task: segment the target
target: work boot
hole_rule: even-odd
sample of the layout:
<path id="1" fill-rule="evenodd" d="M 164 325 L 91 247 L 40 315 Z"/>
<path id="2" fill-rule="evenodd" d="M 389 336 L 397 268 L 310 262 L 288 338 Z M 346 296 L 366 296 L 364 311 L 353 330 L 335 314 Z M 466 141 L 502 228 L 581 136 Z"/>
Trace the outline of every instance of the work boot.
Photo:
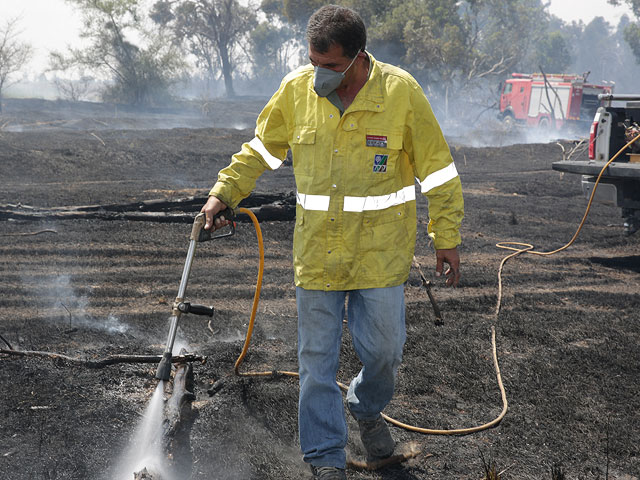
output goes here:
<path id="1" fill-rule="evenodd" d="M 346 470 L 335 467 L 328 466 L 316 467 L 311 464 L 311 470 L 314 476 L 314 479 L 329 480 L 345 480 L 347 479 L 345 471 Z"/>
<path id="2" fill-rule="evenodd" d="M 358 423 L 360 431 L 360 437 L 364 447 L 366 449 L 369 461 L 390 457 L 394 453 L 395 444 L 388 427 L 382 416 L 378 415 L 377 419 L 369 420 L 360 420 L 356 419 Z"/>

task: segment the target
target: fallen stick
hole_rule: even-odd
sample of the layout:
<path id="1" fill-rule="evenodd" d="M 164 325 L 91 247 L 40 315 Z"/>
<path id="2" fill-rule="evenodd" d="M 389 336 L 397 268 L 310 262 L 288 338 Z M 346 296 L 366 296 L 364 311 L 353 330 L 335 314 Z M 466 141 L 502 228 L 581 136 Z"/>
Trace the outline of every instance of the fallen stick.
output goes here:
<path id="1" fill-rule="evenodd" d="M 52 352 L 38 351 L 27 351 L 7 349 L 1 348 L 0 354 L 7 355 L 33 357 L 47 358 L 58 361 L 62 361 L 70 364 L 84 366 L 88 368 L 103 368 L 110 365 L 125 363 L 141 363 L 148 364 L 159 363 L 163 356 L 159 355 L 113 355 L 105 357 L 101 359 L 93 360 L 84 358 L 74 357 Z M 206 363 L 207 357 L 193 354 L 185 354 L 172 357 L 171 362 L 177 364 L 191 362 L 197 362 Z"/>
<path id="2" fill-rule="evenodd" d="M 0 234 L 0 236 L 25 236 L 36 235 L 44 233 L 58 233 L 56 230 L 52 229 L 45 229 L 33 232 L 28 232 L 10 233 Z"/>
<path id="3" fill-rule="evenodd" d="M 92 131 L 91 135 L 98 139 L 103 145 L 104 146 L 106 146 L 105 142 L 98 136 L 94 133 Z"/>

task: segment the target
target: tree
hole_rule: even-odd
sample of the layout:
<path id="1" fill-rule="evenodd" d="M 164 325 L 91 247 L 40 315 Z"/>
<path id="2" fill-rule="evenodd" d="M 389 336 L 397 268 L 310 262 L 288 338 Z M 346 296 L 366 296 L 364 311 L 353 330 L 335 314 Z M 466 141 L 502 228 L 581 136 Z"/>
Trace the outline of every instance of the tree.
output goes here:
<path id="1" fill-rule="evenodd" d="M 635 16 L 639 18 L 640 20 L 640 0 L 608 0 L 610 4 L 617 6 L 620 5 L 626 4 L 631 9 Z"/>
<path id="2" fill-rule="evenodd" d="M 158 24 L 169 27 L 176 43 L 186 43 L 190 51 L 196 58 L 199 66 L 206 69 L 213 78 L 217 69 L 222 72 L 227 96 L 231 97 L 235 95 L 233 84 L 233 72 L 238 63 L 236 58 L 249 34 L 257 24 L 254 8 L 242 6 L 238 0 L 161 0 L 154 3 L 151 19 Z"/>
<path id="3" fill-rule="evenodd" d="M 612 28 L 603 17 L 596 17 L 585 26 L 578 40 L 576 50 L 576 66 L 580 73 L 589 71 L 591 74 L 591 80 L 597 82 L 604 80 L 609 80 L 608 76 L 616 70 L 615 63 L 615 57 L 612 52 L 615 52 L 617 46 L 611 37 Z"/>
<path id="4" fill-rule="evenodd" d="M 536 50 L 534 56 L 534 61 L 543 68 L 544 71 L 550 73 L 566 73 L 566 69 L 571 64 L 572 58 L 569 45 L 566 39 L 561 33 L 556 31 L 548 33 L 539 40 L 536 46 Z"/>
<path id="5" fill-rule="evenodd" d="M 403 5 L 398 4 L 391 13 L 390 18 L 391 31 L 397 30 L 397 25 L 404 23 L 402 34 L 402 39 L 406 49 L 405 62 L 413 65 L 415 69 L 421 70 L 431 85 L 441 85 L 445 93 L 445 103 L 448 97 L 447 91 L 452 84 L 457 73 L 462 73 L 469 64 L 471 51 L 470 47 L 468 26 L 459 15 L 456 4 L 445 0 L 428 0 L 411 3 L 408 9 Z"/>
<path id="6" fill-rule="evenodd" d="M 615 46 L 611 49 L 612 53 L 610 59 L 613 64 L 607 67 L 610 75 L 616 74 L 614 78 L 608 78 L 605 80 L 615 80 L 615 87 L 618 92 L 626 92 L 633 93 L 638 91 L 638 78 L 640 78 L 640 62 L 631 61 L 632 58 L 636 57 L 630 44 L 625 38 L 627 32 L 627 28 L 632 21 L 627 15 L 623 15 L 618 24 L 612 37 L 612 41 Z"/>
<path id="7" fill-rule="evenodd" d="M 94 78 L 86 75 L 81 75 L 78 79 L 71 78 L 60 78 L 56 76 L 54 83 L 60 96 L 64 99 L 76 102 L 81 100 L 86 96 L 95 80 Z"/>
<path id="8" fill-rule="evenodd" d="M 88 47 L 80 49 L 70 49 L 66 55 L 55 51 L 51 56 L 51 65 L 53 70 L 68 70 L 77 67 L 106 74 L 112 81 L 103 93 L 103 100 L 118 101 L 135 105 L 150 105 L 164 102 L 169 95 L 169 87 L 174 83 L 185 64 L 176 48 L 162 36 L 162 32 L 152 32 L 144 29 L 138 0 L 66 0 L 78 7 L 83 16 L 84 26 L 80 36 L 90 42 Z"/>
<path id="9" fill-rule="evenodd" d="M 433 100 L 443 100 L 445 115 L 448 114 L 451 91 L 458 90 L 457 98 L 463 98 L 462 92 L 477 98 L 471 91 L 494 83 L 526 56 L 548 22 L 541 0 L 467 0 L 459 2 L 452 2 L 445 0 L 413 0 L 409 2 L 393 0 L 394 7 L 386 16 L 379 31 L 384 36 L 390 36 L 393 42 L 402 46 L 395 49 L 397 54 L 405 53 L 400 62 L 423 82 Z M 491 96 L 495 95 L 491 87 Z"/>
<path id="10" fill-rule="evenodd" d="M 630 47 L 636 59 L 636 62 L 640 64 L 640 0 L 609 0 L 609 3 L 613 5 L 618 5 L 625 4 L 629 6 L 636 17 L 637 22 L 627 24 L 624 30 L 624 38 Z"/>
<path id="11" fill-rule="evenodd" d="M 33 51 L 29 44 L 21 42 L 17 38 L 19 34 L 18 30 L 19 20 L 17 17 L 6 21 L 4 26 L 0 27 L 0 114 L 2 111 L 2 100 L 4 90 L 12 83 L 11 76 L 19 71 L 29 60 Z"/>
<path id="12" fill-rule="evenodd" d="M 636 59 L 636 63 L 640 63 L 640 24 L 636 23 L 630 23 L 625 27 L 624 34 L 624 38 L 627 43 L 630 47 Z"/>
<path id="13" fill-rule="evenodd" d="M 289 21 L 300 33 L 304 34 L 308 20 L 314 11 L 325 5 L 333 3 L 328 0 L 275 0 L 282 5 L 282 13 Z M 274 0 L 265 0 L 265 3 L 274 3 Z"/>
<path id="14" fill-rule="evenodd" d="M 279 82 L 284 75 L 290 70 L 289 61 L 291 57 L 297 49 L 298 45 L 294 38 L 294 33 L 292 28 L 287 25 L 278 26 L 276 22 L 272 21 L 267 21 L 261 23 L 250 32 L 250 39 L 253 67 L 253 75 L 263 83 L 267 80 L 273 80 Z"/>

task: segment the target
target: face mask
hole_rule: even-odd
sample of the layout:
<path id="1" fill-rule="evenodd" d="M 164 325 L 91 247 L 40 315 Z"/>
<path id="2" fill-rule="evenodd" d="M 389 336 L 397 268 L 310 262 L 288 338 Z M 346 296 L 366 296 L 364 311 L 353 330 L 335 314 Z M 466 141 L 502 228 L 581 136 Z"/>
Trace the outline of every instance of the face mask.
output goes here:
<path id="1" fill-rule="evenodd" d="M 358 57 L 357 55 L 343 72 L 339 72 L 322 67 L 316 66 L 314 68 L 314 91 L 321 97 L 326 97 L 340 85 L 346 73 Z"/>

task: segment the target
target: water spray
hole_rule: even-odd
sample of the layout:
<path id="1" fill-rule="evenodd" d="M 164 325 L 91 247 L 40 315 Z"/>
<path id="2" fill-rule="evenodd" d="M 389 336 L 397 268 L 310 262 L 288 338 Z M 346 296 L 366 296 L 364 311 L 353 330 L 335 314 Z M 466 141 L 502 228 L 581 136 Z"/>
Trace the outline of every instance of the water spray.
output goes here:
<path id="1" fill-rule="evenodd" d="M 210 230 L 204 230 L 205 220 L 205 213 L 200 213 L 195 217 L 191 232 L 188 251 L 177 296 L 172 307 L 172 315 L 170 321 L 170 327 L 165 349 L 163 356 L 158 366 L 155 377 L 160 380 L 165 381 L 170 380 L 171 370 L 172 352 L 177 331 L 178 323 L 181 315 L 189 313 L 212 317 L 215 309 L 211 306 L 193 304 L 184 301 L 184 298 L 197 243 L 223 238 L 233 235 L 235 232 L 234 212 L 229 207 L 218 214 L 213 218 L 223 217 L 228 220 L 231 220 L 229 232 L 213 236 Z"/>

